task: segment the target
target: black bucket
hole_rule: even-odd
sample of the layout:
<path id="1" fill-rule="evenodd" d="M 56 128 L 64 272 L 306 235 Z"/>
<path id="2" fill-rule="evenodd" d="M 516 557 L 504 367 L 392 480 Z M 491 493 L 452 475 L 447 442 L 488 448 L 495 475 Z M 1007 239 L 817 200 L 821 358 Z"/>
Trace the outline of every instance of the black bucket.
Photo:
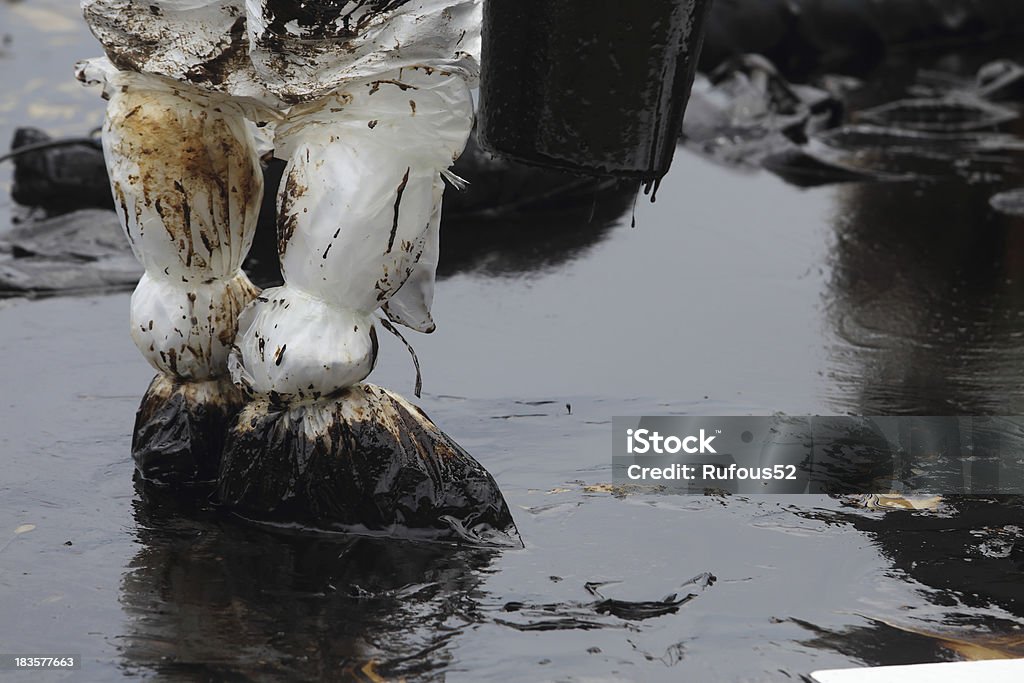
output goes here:
<path id="1" fill-rule="evenodd" d="M 633 178 L 656 182 L 669 170 L 698 61 L 710 0 L 647 0 L 640 2 L 597 0 L 489 0 L 484 4 L 483 63 L 477 131 L 481 145 L 489 151 L 527 163 L 555 167 L 584 174 Z"/>

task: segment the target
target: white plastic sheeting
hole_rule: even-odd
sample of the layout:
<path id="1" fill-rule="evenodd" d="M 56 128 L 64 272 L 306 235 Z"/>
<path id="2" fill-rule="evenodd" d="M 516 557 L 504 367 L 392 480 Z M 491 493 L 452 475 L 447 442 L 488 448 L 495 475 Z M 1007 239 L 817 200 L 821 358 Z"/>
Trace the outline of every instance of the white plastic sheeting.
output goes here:
<path id="1" fill-rule="evenodd" d="M 425 68 L 409 68 L 350 84 L 331 96 L 290 111 L 287 122 L 278 126 L 276 153 L 289 159 L 278 198 L 278 237 L 284 287 L 265 292 L 244 315 L 239 330 L 236 378 L 261 394 L 270 392 L 301 398 L 317 397 L 363 380 L 372 369 L 376 352 L 371 315 L 382 306 L 397 321 L 428 333 L 434 326 L 430 313 L 437 256 L 439 222 L 444 184 L 441 174 L 461 152 L 473 124 L 472 103 L 466 81 L 451 73 Z"/>
<path id="2" fill-rule="evenodd" d="M 136 344 L 154 368 L 187 380 L 206 380 L 226 373 L 227 355 L 235 336 L 237 315 L 258 291 L 239 269 L 253 239 L 264 180 L 251 133 L 240 111 L 227 102 L 185 95 L 166 83 L 149 77 L 122 73 L 109 101 L 103 141 L 113 195 L 126 236 L 146 272 L 132 298 L 130 331 Z"/>
<path id="3" fill-rule="evenodd" d="M 257 72 L 271 91 L 291 103 L 324 96 L 349 80 L 367 78 L 396 69 L 415 65 L 439 68 L 458 73 L 468 81 L 477 78 L 480 48 L 481 0 L 372 0 L 320 3 L 297 0 L 245 0 L 251 59 Z"/>
<path id="4" fill-rule="evenodd" d="M 83 12 L 93 32 L 119 69 L 163 76 L 201 88 L 261 100 L 272 105 L 312 100 L 325 96 L 348 81 L 367 78 L 399 68 L 418 65 L 456 71 L 470 82 L 477 77 L 480 45 L 481 0 L 362 0 L 346 2 L 308 2 L 300 0 L 81 0 Z"/>

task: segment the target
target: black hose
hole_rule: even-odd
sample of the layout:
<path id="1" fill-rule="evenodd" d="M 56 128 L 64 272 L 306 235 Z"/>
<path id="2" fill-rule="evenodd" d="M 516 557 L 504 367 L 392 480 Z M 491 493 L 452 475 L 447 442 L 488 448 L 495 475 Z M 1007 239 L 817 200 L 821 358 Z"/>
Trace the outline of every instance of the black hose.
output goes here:
<path id="1" fill-rule="evenodd" d="M 6 161 L 27 153 L 58 147 L 80 145 L 88 145 L 101 150 L 101 145 L 100 141 L 94 138 L 65 138 L 67 139 L 51 140 L 45 141 L 22 146 L 12 150 L 8 153 L 0 156 L 0 162 Z"/>

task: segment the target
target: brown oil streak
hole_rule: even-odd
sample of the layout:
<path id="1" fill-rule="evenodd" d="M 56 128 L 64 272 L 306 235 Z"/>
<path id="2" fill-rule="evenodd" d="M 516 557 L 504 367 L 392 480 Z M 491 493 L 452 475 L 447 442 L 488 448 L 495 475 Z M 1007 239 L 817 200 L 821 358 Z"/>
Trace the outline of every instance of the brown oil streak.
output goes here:
<path id="1" fill-rule="evenodd" d="M 207 234 L 205 230 L 200 230 L 200 237 L 207 251 L 212 256 L 217 245 L 214 245 Z"/>
<path id="2" fill-rule="evenodd" d="M 115 183 L 114 189 L 118 204 L 122 210 L 124 226 L 129 242 L 134 243 L 134 239 L 132 235 L 130 226 L 126 196 L 120 183 Z"/>
<path id="3" fill-rule="evenodd" d="M 289 241 L 298 227 L 298 217 L 292 210 L 292 204 L 306 193 L 307 188 L 298 181 L 297 174 L 293 169 L 286 178 L 282 196 L 281 209 L 278 218 L 277 232 L 278 240 L 278 252 L 279 258 L 283 258 L 286 253 Z"/>
<path id="4" fill-rule="evenodd" d="M 138 163 L 139 175 L 133 189 L 141 195 L 135 203 L 140 212 L 142 204 L 154 206 L 171 241 L 179 246 L 181 260 L 185 267 L 207 269 L 210 263 L 194 253 L 193 222 L 209 256 L 228 245 L 222 244 L 222 236 L 231 236 L 230 225 L 214 230 L 207 224 L 216 216 L 222 216 L 224 221 L 241 219 L 231 207 L 245 207 L 257 200 L 263 183 L 251 158 L 251 151 L 243 141 L 236 139 L 223 111 L 197 110 L 194 105 L 183 103 L 177 108 L 167 96 L 158 97 L 143 91 L 121 93 L 128 114 L 112 119 L 111 125 L 120 134 L 116 154 Z M 212 205 L 209 219 L 197 221 L 190 199 L 201 193 L 210 194 Z M 229 177 L 237 178 L 237 194 L 230 193 L 224 181 Z"/>
<path id="5" fill-rule="evenodd" d="M 244 16 L 237 18 L 226 35 L 218 46 L 219 52 L 188 70 L 184 75 L 191 81 L 197 83 L 208 83 L 215 86 L 223 84 L 234 73 L 243 72 L 249 67 L 248 58 L 248 43 L 246 37 L 246 20 Z"/>
<path id="6" fill-rule="evenodd" d="M 394 245 L 398 228 L 400 207 L 404 192 L 408 183 L 411 167 L 407 167 L 406 171 L 396 190 L 396 198 L 394 206 L 394 214 L 393 223 L 390 234 L 386 253 L 390 253 Z"/>
<path id="7" fill-rule="evenodd" d="M 381 86 L 385 84 L 397 86 L 403 92 L 411 89 L 414 90 L 418 90 L 418 87 L 410 84 L 404 83 L 400 81 L 391 79 L 383 79 L 381 80 L 372 81 L 368 84 L 370 87 L 369 94 L 372 95 L 378 92 Z"/>

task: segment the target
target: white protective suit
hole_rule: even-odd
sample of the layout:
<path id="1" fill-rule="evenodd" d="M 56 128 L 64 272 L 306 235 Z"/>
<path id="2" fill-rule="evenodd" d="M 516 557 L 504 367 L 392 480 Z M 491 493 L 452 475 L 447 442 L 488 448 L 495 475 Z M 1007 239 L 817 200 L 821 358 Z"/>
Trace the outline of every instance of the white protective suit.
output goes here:
<path id="1" fill-rule="evenodd" d="M 479 70 L 480 0 L 377 0 L 305 2 L 282 0 L 82 0 L 83 13 L 107 56 L 79 64 L 80 79 L 103 84 L 110 103 L 103 138 L 113 193 L 126 235 L 146 271 L 132 298 L 131 328 L 134 341 L 154 367 L 177 381 L 210 381 L 227 374 L 229 353 L 234 380 L 258 394 L 292 401 L 330 395 L 367 377 L 376 359 L 374 313 L 382 308 L 392 320 L 424 332 L 432 331 L 431 307 L 444 174 L 463 149 L 473 120 L 469 89 Z M 278 199 L 278 240 L 285 285 L 259 294 L 239 268 L 251 244 L 263 188 L 253 122 L 271 132 L 276 156 L 288 161 Z"/>

